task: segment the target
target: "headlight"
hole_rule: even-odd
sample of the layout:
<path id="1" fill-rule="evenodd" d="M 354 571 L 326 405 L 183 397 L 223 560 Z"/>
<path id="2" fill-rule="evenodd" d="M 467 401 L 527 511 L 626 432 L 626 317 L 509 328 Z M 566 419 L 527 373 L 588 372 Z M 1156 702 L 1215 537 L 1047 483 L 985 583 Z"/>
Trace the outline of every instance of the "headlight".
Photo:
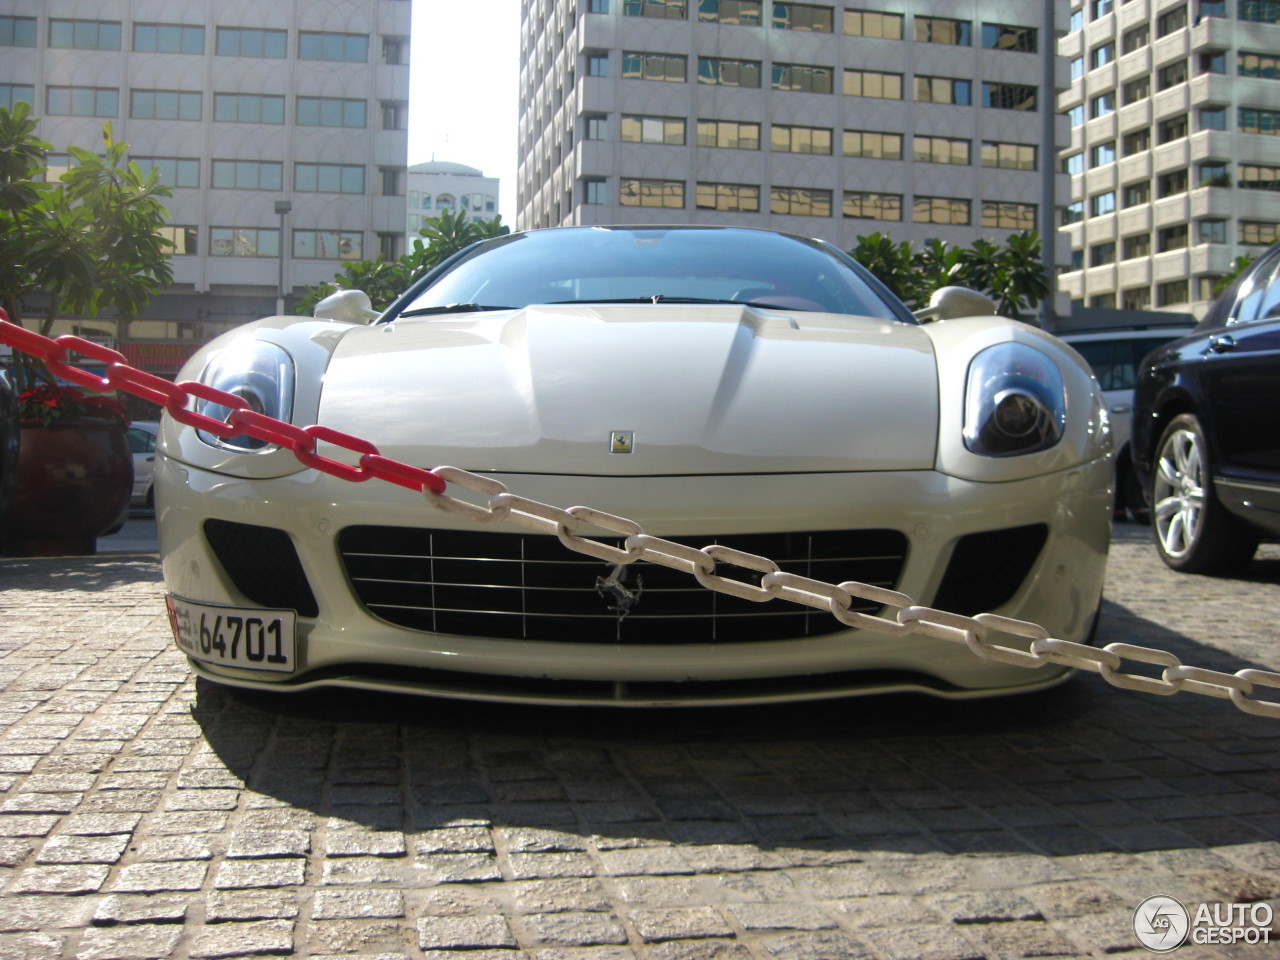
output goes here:
<path id="1" fill-rule="evenodd" d="M 293 361 L 285 351 L 275 344 L 255 340 L 232 346 L 218 353 L 210 362 L 201 375 L 200 381 L 219 390 L 242 397 L 252 410 L 287 422 L 292 414 L 294 383 Z M 204 430 L 197 433 L 204 442 L 213 446 L 238 452 L 254 452 L 267 448 L 267 442 L 245 435 L 221 438 Z M 208 401 L 199 401 L 196 406 L 198 413 L 225 421 L 231 411 L 228 407 Z"/>
<path id="2" fill-rule="evenodd" d="M 1061 439 L 1066 422 L 1064 382 L 1058 368 L 1045 354 L 1025 344 L 1009 342 L 989 347 L 974 358 L 968 372 L 965 402 L 964 441 L 968 450 L 983 456 L 1006 457 L 1031 453 L 1052 447 Z"/>

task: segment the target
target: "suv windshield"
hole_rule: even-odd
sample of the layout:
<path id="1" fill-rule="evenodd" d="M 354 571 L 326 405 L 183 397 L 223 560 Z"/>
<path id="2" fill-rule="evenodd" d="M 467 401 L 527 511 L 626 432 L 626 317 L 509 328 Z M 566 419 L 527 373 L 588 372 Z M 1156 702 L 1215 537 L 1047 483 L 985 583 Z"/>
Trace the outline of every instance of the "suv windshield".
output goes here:
<path id="1" fill-rule="evenodd" d="M 856 264 L 821 243 L 766 231 L 728 228 L 649 228 L 585 227 L 544 230 L 501 237 L 475 247 L 444 271 L 402 297 L 384 317 L 525 307 L 534 304 L 632 302 L 739 302 L 780 309 L 814 311 L 911 321 L 910 313 L 881 291 Z"/>

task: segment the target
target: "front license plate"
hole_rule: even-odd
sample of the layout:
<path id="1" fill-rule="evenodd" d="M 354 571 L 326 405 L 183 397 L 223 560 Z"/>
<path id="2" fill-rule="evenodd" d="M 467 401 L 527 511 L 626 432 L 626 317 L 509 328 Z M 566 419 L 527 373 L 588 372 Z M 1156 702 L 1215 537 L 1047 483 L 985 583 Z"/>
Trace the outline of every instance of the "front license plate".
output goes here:
<path id="1" fill-rule="evenodd" d="M 167 595 L 166 600 L 172 629 L 177 647 L 190 657 L 213 664 L 243 669 L 290 672 L 295 668 L 296 615 L 294 611 L 228 607 L 202 604 Z"/>

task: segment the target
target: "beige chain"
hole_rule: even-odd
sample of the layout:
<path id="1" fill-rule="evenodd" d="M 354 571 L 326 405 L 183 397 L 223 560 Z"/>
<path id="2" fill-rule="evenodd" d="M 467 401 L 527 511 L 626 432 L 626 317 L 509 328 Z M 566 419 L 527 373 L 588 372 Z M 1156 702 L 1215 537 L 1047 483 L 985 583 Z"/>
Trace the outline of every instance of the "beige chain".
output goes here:
<path id="1" fill-rule="evenodd" d="M 986 613 L 971 617 L 915 604 L 905 593 L 853 581 L 834 584 L 779 570 L 773 560 L 715 544 L 700 549 L 645 534 L 637 522 L 580 505 L 565 509 L 517 496 L 499 481 L 453 467 L 437 467 L 433 472 L 447 482 L 488 497 L 485 505 L 426 490 L 426 497 L 434 507 L 480 522 L 506 521 L 559 539 L 568 549 L 611 563 L 630 563 L 641 559 L 692 575 L 705 588 L 755 602 L 782 599 L 828 612 L 845 625 L 896 637 L 910 633 L 964 645 L 979 658 L 1033 669 L 1054 664 L 1097 673 L 1115 687 L 1161 695 L 1188 692 L 1229 700 L 1246 713 L 1280 720 L 1280 702 L 1252 698 L 1255 686 L 1280 689 L 1280 673 L 1245 668 L 1232 674 L 1182 664 L 1176 655 L 1163 650 L 1116 642 L 1100 648 L 1052 637 L 1038 624 Z M 622 549 L 579 534 L 583 522 L 625 538 Z M 719 562 L 763 573 L 759 585 L 715 572 Z M 855 599 L 898 609 L 894 619 L 850 610 Z M 1125 660 L 1164 668 L 1160 678 L 1122 671 Z M 1028 650 L 1001 644 L 991 638 L 996 633 L 1031 641 Z"/>

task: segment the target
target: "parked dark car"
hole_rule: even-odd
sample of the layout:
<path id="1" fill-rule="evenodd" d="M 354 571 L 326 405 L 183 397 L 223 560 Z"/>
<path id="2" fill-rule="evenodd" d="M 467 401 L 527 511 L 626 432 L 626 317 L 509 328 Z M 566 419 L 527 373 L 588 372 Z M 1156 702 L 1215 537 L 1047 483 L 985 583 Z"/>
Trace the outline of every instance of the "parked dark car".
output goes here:
<path id="1" fill-rule="evenodd" d="M 18 411 L 15 392 L 2 369 L 0 372 L 0 517 L 7 508 L 16 485 L 16 477 L 19 437 Z"/>
<path id="2" fill-rule="evenodd" d="M 1251 559 L 1260 540 L 1280 535 L 1280 244 L 1268 250 L 1222 294 L 1190 336 L 1165 344 L 1143 359 L 1135 396 L 1132 448 L 1134 462 L 1151 505 L 1155 544 L 1162 559 L 1171 568 L 1185 572 L 1222 573 L 1241 567 Z"/>

